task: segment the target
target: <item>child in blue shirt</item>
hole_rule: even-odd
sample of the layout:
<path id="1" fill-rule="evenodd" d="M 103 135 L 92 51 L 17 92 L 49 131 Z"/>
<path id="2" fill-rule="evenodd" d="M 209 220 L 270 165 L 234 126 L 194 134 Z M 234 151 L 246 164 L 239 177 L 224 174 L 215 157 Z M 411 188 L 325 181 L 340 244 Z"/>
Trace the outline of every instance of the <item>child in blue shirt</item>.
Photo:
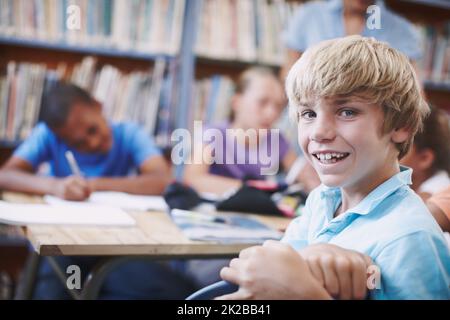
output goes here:
<path id="1" fill-rule="evenodd" d="M 412 169 L 399 166 L 399 161 L 407 152 L 429 109 L 423 98 L 417 77 L 407 57 L 384 43 L 358 35 L 323 42 L 306 51 L 291 69 L 285 83 L 292 111 L 298 122 L 298 138 L 302 150 L 319 175 L 322 184 L 310 194 L 302 215 L 291 223 L 282 241 L 296 250 L 280 249 L 280 245 L 268 244 L 241 252 L 240 258 L 231 261 L 230 266 L 221 271 L 222 278 L 240 285 L 239 291 L 224 297 L 229 299 L 260 298 L 302 298 L 301 289 L 303 284 L 296 275 L 298 262 L 287 259 L 288 255 L 298 254 L 307 261 L 314 276 L 327 291 L 330 298 L 340 298 L 343 290 L 346 298 L 354 298 L 355 283 L 365 284 L 366 274 L 351 272 L 367 265 L 359 255 L 345 260 L 335 248 L 357 252 L 371 258 L 374 265 L 368 272 L 375 278 L 369 294 L 371 299 L 450 299 L 450 254 L 441 230 L 418 195 L 410 187 Z M 274 260 L 268 252 L 276 252 L 286 259 Z M 324 246 L 336 251 L 324 253 Z M 320 298 L 327 298 L 322 291 Z"/>
<path id="2" fill-rule="evenodd" d="M 170 178 L 168 165 L 148 135 L 136 125 L 129 123 L 110 124 L 103 116 L 100 104 L 82 89 L 70 84 L 59 83 L 44 97 L 42 115 L 43 122 L 38 124 L 27 139 L 22 143 L 3 167 L 0 174 L 0 189 L 38 194 L 52 194 L 68 200 L 83 200 L 89 196 L 90 192 L 101 190 L 120 191 L 138 194 L 161 194 Z M 66 150 L 72 151 L 84 177 L 74 177 L 65 155 Z M 43 162 L 49 162 L 50 172 L 46 176 L 34 174 Z M 129 176 L 134 171 L 137 175 Z"/>
<path id="3" fill-rule="evenodd" d="M 91 192 L 102 190 L 119 191 L 137 194 L 161 194 L 171 177 L 169 167 L 150 137 L 136 125 L 129 123 L 109 123 L 102 113 L 101 105 L 84 90 L 74 85 L 62 82 L 55 85 L 44 97 L 42 107 L 42 122 L 36 126 L 29 137 L 18 148 L 0 171 L 0 189 L 37 194 L 51 194 L 67 200 L 83 200 L 89 197 Z M 118 267 L 105 282 L 101 294 L 101 298 L 182 298 L 190 292 L 176 281 L 178 277 L 161 265 L 149 262 L 134 261 Z M 40 268 L 35 298 L 52 299 L 68 298 L 67 294 L 45 259 Z M 81 267 L 83 277 L 98 259 L 94 257 L 58 257 L 58 261 L 63 267 L 73 263 Z M 65 154 L 68 150 L 72 151 L 83 176 L 75 176 L 71 169 Z M 50 169 L 47 175 L 36 174 L 39 166 L 47 161 Z M 177 290 L 170 291 L 176 284 Z"/>

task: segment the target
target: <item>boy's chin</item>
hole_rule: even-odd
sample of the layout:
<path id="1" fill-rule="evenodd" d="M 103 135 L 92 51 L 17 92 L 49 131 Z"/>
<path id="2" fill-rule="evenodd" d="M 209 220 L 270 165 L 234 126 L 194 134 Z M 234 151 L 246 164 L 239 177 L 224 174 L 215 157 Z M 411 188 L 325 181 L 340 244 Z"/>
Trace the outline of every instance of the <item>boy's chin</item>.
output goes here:
<path id="1" fill-rule="evenodd" d="M 326 175 L 319 175 L 319 176 L 321 183 L 328 187 L 334 188 L 335 187 L 341 187 L 344 183 L 342 177 Z"/>

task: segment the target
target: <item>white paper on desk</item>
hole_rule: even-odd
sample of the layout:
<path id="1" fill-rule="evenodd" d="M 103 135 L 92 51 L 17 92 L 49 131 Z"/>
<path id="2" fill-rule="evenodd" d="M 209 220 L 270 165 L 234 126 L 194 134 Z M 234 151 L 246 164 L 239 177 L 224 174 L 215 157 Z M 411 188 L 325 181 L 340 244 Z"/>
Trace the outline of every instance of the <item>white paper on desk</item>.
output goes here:
<path id="1" fill-rule="evenodd" d="M 88 200 L 89 201 L 82 202 L 68 201 L 49 195 L 44 196 L 45 202 L 51 204 L 66 204 L 91 203 L 116 207 L 124 209 L 144 211 L 150 210 L 157 211 L 166 211 L 168 207 L 163 197 L 159 196 L 134 195 L 121 192 L 102 191 L 100 192 L 93 192 Z"/>
<path id="2" fill-rule="evenodd" d="M 188 238 L 192 240 L 209 241 L 214 241 L 222 243 L 261 243 L 269 239 L 279 240 L 283 235 L 276 230 L 272 229 L 261 222 L 249 216 L 240 214 L 230 214 L 226 215 L 214 214 L 211 216 L 222 218 L 225 222 L 214 222 L 187 215 L 178 215 L 171 211 L 172 218 L 175 223 Z"/>
<path id="3" fill-rule="evenodd" d="M 37 224 L 68 225 L 91 226 L 131 226 L 135 225 L 135 220 L 122 210 L 118 208 L 91 204 L 79 203 L 76 205 L 64 205 L 60 204 L 55 205 L 37 204 L 19 204 L 0 201 L 0 222 L 8 224 L 19 225 L 33 225 Z"/>
<path id="4" fill-rule="evenodd" d="M 188 229 L 184 229 L 183 232 L 186 236 L 192 240 L 209 241 L 216 241 L 224 243 L 262 243 L 263 241 L 271 239 L 278 240 L 281 238 L 281 233 L 277 231 L 273 230 L 249 230 L 244 228 L 216 229 L 210 229 L 203 227 L 193 227 Z"/>

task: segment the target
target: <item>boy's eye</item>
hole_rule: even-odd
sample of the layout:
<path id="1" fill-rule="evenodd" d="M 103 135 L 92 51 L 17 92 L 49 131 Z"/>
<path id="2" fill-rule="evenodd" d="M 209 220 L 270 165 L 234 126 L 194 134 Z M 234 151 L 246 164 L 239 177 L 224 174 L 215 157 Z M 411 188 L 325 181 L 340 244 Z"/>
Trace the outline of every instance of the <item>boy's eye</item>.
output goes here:
<path id="1" fill-rule="evenodd" d="M 307 120 L 312 119 L 316 117 L 316 113 L 313 111 L 309 110 L 305 110 L 300 113 L 300 117 Z"/>
<path id="2" fill-rule="evenodd" d="M 345 118 L 349 118 L 354 117 L 357 113 L 356 111 L 349 109 L 344 109 L 339 111 L 339 115 Z"/>

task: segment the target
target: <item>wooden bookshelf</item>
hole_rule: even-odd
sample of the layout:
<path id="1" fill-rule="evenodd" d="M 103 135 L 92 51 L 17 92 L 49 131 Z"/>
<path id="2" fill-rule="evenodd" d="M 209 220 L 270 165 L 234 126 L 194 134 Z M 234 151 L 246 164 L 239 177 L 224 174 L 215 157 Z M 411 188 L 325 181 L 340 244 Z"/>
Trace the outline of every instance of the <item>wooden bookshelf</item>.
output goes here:
<path id="1" fill-rule="evenodd" d="M 1 71 L 9 60 L 44 63 L 51 68 L 55 68 L 61 61 L 67 65 L 68 71 L 85 56 L 90 55 L 96 57 L 99 66 L 109 64 L 114 66 L 126 73 L 139 70 L 140 71 L 152 69 L 154 59 L 160 58 L 171 59 L 178 59 L 180 66 L 193 63 L 187 69 L 191 68 L 193 74 L 184 79 L 183 89 L 185 97 L 188 90 L 186 88 L 193 79 L 200 79 L 216 74 L 225 74 L 235 80 L 242 70 L 254 65 L 268 66 L 278 71 L 279 65 L 235 60 L 226 60 L 196 55 L 194 46 L 187 48 L 186 44 L 182 45 L 181 51 L 188 51 L 189 58 L 181 60 L 181 55 L 146 53 L 129 50 L 122 50 L 112 47 L 105 47 L 78 45 L 64 42 L 51 42 L 40 40 L 20 39 L 12 37 L 0 36 L 0 69 Z M 386 0 L 386 5 L 398 13 L 415 22 L 420 22 L 430 24 L 440 24 L 450 20 L 450 2 L 445 0 Z M 450 91 L 450 86 L 437 83 L 426 83 L 425 87 L 430 100 L 435 100 L 442 106 L 446 100 L 441 97 Z M 199 11 L 198 0 L 186 0 L 186 10 Z M 187 30 L 183 30 L 183 40 L 197 31 L 194 22 Z M 0 141 L 0 145 L 4 148 L 14 148 L 16 144 L 10 144 Z M 298 0 L 290 0 L 287 2 L 306 2 Z M 185 23 L 185 27 L 189 25 Z"/>
<path id="2" fill-rule="evenodd" d="M 385 0 L 387 6 L 399 14 L 403 16 L 416 23 L 434 24 L 438 24 L 450 20 L 450 2 L 445 0 Z"/>
<path id="3" fill-rule="evenodd" d="M 59 65 L 63 64 L 65 68 L 65 74 L 64 78 L 71 74 L 75 66 L 80 64 L 84 58 L 88 56 L 93 57 L 96 61 L 96 70 L 100 69 L 107 64 L 113 66 L 124 74 L 128 74 L 139 71 L 146 72 L 151 71 L 154 66 L 154 59 L 162 58 L 169 61 L 176 58 L 168 55 L 144 55 L 139 53 L 127 52 L 109 52 L 104 49 L 87 48 L 72 50 L 67 46 L 57 46 L 53 44 L 45 45 L 28 41 L 24 42 L 20 40 L 9 40 L 7 41 L 0 39 L 0 72 L 6 74 L 6 66 L 10 60 L 19 63 L 25 62 L 27 63 L 44 64 L 47 69 L 56 70 Z M 19 145 L 21 141 L 9 141 L 4 139 L 0 139 L 0 166 L 8 158 L 12 150 Z"/>
<path id="4" fill-rule="evenodd" d="M 277 72 L 279 71 L 280 67 L 279 65 L 259 63 L 250 62 L 235 60 L 222 60 L 203 57 L 196 57 L 196 77 L 200 79 L 211 76 L 217 74 L 225 74 L 229 76 L 235 80 L 242 71 L 247 68 L 254 66 L 258 66 L 267 67 L 272 69 Z"/>
<path id="5" fill-rule="evenodd" d="M 0 51 L 3 53 L 0 56 L 0 66 L 5 67 L 8 61 L 39 63 L 44 63 L 49 69 L 56 69 L 58 65 L 62 62 L 67 65 L 69 73 L 74 65 L 81 62 L 83 58 L 89 55 L 96 58 L 99 66 L 109 64 L 119 68 L 122 72 L 127 73 L 140 70 L 147 70 L 151 68 L 154 60 L 143 56 L 137 55 L 124 56 L 111 54 L 106 54 L 102 51 L 95 50 L 91 51 L 87 50 L 79 51 L 81 50 L 72 51 L 66 49 L 52 49 L 51 46 L 27 46 L 22 43 L 18 45 L 15 41 L 10 44 L 0 41 Z"/>
<path id="6" fill-rule="evenodd" d="M 154 60 L 161 57 L 166 58 L 172 58 L 176 56 L 162 53 L 158 54 L 146 53 L 130 50 L 122 50 L 111 47 L 98 47 L 78 45 L 61 42 L 62 43 L 55 42 L 51 42 L 40 40 L 13 38 L 9 38 L 2 36 L 4 37 L 0 37 L 0 44 L 14 46 L 30 48 L 36 48 L 47 49 L 53 51 L 61 51 L 91 55 L 108 56 L 121 58 L 147 60 Z"/>

